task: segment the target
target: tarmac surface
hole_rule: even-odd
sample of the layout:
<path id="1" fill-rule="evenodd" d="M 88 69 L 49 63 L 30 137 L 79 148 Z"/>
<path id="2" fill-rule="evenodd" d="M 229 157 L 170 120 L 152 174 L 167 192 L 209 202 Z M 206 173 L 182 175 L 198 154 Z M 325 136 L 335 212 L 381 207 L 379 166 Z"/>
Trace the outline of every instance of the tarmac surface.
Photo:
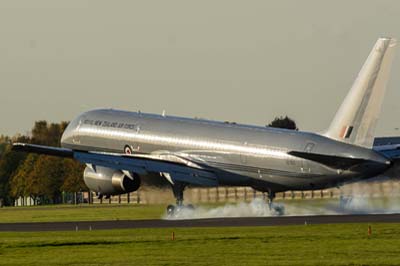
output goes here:
<path id="1" fill-rule="evenodd" d="M 250 227 L 255 226 L 281 226 L 288 225 L 321 224 L 352 223 L 400 223 L 400 214 L 366 214 L 364 215 L 336 215 L 314 216 L 293 216 L 271 217 L 226 218 L 199 219 L 193 220 L 126 220 L 104 221 L 63 222 L 12 223 L 0 223 L 0 231 L 18 232 L 51 231 L 103 230 L 118 229 L 153 228 L 176 228 L 199 227 L 241 227 L 246 226 Z"/>

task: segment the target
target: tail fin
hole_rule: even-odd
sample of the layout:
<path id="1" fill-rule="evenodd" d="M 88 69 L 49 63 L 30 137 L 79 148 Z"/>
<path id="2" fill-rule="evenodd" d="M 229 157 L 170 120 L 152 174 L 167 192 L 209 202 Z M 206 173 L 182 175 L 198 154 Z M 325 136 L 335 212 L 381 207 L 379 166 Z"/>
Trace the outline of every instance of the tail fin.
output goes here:
<path id="1" fill-rule="evenodd" d="M 382 104 L 390 71 L 392 59 L 394 55 L 394 49 L 396 45 L 396 40 L 391 38 L 379 38 L 358 75 L 352 87 L 334 118 L 330 126 L 324 135 L 330 138 L 364 147 L 371 148 L 373 145 L 374 134 L 381 109 Z"/>

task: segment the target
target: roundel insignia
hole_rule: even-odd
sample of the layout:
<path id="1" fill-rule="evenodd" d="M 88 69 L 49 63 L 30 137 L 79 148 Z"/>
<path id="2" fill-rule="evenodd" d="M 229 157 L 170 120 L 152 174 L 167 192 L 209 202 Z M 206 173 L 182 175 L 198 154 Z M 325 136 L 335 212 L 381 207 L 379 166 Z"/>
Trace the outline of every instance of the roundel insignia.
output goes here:
<path id="1" fill-rule="evenodd" d="M 124 149 L 125 154 L 130 154 L 128 155 L 132 154 L 132 148 L 131 150 L 130 146 L 126 145 Z"/>

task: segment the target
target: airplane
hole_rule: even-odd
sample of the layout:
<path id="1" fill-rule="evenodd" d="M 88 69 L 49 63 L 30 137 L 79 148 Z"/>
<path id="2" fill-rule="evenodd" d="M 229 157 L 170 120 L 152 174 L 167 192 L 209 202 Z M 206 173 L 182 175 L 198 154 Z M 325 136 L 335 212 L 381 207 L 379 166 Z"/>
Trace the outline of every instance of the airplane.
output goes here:
<path id="1" fill-rule="evenodd" d="M 170 182 L 177 205 L 169 205 L 166 212 L 171 215 L 186 207 L 183 203 L 183 192 L 188 185 L 205 187 L 228 186 L 248 186 L 267 194 L 270 208 L 278 214 L 283 214 L 284 209 L 273 203 L 276 193 L 292 190 L 305 190 L 324 189 L 387 174 L 397 165 L 400 154 L 400 145 L 394 144 L 374 146 L 374 134 L 383 101 L 396 43 L 394 38 L 379 38 L 349 92 L 327 130 L 316 133 L 291 130 L 171 116 L 107 109 L 91 110 L 80 115 L 71 121 L 62 136 L 60 148 L 23 143 L 13 143 L 14 151 L 30 152 L 77 159 L 87 165 L 83 175 L 87 187 L 101 198 L 133 192 L 139 189 L 142 177 L 150 173 L 156 173 Z"/>

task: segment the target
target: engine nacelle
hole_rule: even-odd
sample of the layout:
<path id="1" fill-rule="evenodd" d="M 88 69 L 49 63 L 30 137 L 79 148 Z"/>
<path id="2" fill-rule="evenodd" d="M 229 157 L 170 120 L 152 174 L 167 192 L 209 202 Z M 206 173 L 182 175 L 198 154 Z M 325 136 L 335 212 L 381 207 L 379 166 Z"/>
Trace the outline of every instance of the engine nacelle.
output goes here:
<path id="1" fill-rule="evenodd" d="M 84 181 L 87 186 L 90 190 L 94 191 L 102 195 L 118 195 L 133 192 L 139 189 L 141 182 L 140 176 L 135 173 L 131 173 L 128 176 L 121 171 L 109 168 L 103 167 L 86 167 L 84 174 Z"/>

